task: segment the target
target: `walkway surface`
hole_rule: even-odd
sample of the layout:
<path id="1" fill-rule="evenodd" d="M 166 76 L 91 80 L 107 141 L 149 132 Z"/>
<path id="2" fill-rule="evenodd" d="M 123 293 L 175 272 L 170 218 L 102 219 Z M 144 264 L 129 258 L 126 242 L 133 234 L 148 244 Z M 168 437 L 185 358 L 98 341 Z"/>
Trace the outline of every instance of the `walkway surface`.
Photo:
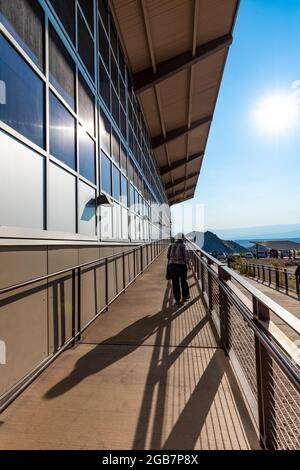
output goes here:
<path id="1" fill-rule="evenodd" d="M 0 415 L 0 449 L 241 449 L 258 448 L 258 442 L 238 387 L 227 360 L 215 337 L 213 328 L 200 299 L 195 278 L 190 274 L 191 301 L 180 308 L 173 306 L 169 283 L 164 279 L 166 256 L 162 255 L 127 291 L 112 304 L 109 311 L 98 318 L 86 331 L 80 344 L 64 353 Z"/>
<path id="2" fill-rule="evenodd" d="M 247 277 L 247 281 L 255 287 L 262 291 L 266 295 L 274 301 L 283 307 L 291 313 L 292 313 L 298 318 L 300 318 L 300 302 L 298 298 L 294 294 L 288 295 L 284 292 L 277 290 L 273 287 L 270 287 L 266 284 L 259 280 L 254 279 Z"/>

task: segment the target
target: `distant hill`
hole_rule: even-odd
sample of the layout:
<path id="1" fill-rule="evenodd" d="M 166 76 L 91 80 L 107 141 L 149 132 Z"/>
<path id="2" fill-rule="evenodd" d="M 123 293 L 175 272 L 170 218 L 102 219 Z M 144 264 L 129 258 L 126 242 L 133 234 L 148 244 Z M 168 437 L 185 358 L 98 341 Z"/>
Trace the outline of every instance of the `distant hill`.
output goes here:
<path id="1" fill-rule="evenodd" d="M 217 235 L 209 231 L 204 232 L 196 232 L 196 231 L 186 235 L 191 238 L 196 237 L 195 243 L 205 251 L 207 252 L 211 252 L 215 251 L 219 252 L 223 252 L 227 254 L 238 253 L 243 253 L 247 251 L 246 248 L 233 241 L 224 240 L 220 239 Z"/>
<path id="2" fill-rule="evenodd" d="M 251 240 L 280 239 L 290 240 L 296 238 L 300 238 L 300 224 L 280 224 L 282 225 L 262 226 L 231 229 L 214 229 L 214 233 L 223 239 L 244 240 Z"/>

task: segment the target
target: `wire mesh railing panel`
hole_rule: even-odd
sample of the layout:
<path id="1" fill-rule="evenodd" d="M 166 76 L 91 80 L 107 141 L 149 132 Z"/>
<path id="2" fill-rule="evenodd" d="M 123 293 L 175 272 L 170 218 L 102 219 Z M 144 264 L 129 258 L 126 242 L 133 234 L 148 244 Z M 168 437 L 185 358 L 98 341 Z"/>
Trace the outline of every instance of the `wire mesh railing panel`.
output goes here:
<path id="1" fill-rule="evenodd" d="M 267 398 L 265 406 L 267 407 L 267 414 L 269 417 L 268 423 L 269 427 L 269 434 L 272 444 L 272 448 L 279 450 L 300 450 L 300 394 L 273 358 L 269 369 L 268 367 L 267 388 Z"/>
<path id="2" fill-rule="evenodd" d="M 205 267 L 201 268 L 203 269 L 203 286 L 202 288 L 204 292 L 208 295 L 208 273 L 206 268 Z"/>
<path id="3" fill-rule="evenodd" d="M 219 284 L 215 278 L 213 277 L 211 277 L 211 307 L 215 312 L 218 316 L 220 316 L 219 311 L 220 313 L 220 305 L 219 288 Z"/>
<path id="4" fill-rule="evenodd" d="M 229 330 L 228 334 L 229 338 L 229 344 L 236 356 L 251 389 L 255 397 L 257 396 L 257 386 L 255 350 L 255 336 L 253 330 L 251 329 L 233 304 L 229 302 L 229 306 L 228 310 L 229 314 L 228 324 Z"/>

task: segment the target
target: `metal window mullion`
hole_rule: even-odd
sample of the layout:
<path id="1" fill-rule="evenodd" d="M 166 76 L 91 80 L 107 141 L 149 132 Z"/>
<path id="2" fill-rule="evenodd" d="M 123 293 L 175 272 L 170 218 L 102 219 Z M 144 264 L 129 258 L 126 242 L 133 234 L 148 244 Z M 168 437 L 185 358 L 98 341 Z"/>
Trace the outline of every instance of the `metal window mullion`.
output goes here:
<path id="1" fill-rule="evenodd" d="M 45 147 L 46 151 L 45 168 L 45 188 L 44 205 L 45 203 L 44 212 L 44 229 L 47 230 L 49 229 L 49 209 L 50 199 L 49 195 L 50 179 L 50 157 L 49 159 L 50 151 L 50 129 L 49 90 L 49 23 L 48 18 L 45 14 L 45 21 L 44 23 L 45 27 L 44 36 L 45 40 L 44 47 L 44 67 L 46 79 L 44 92 L 45 94 Z"/>
<path id="2" fill-rule="evenodd" d="M 79 144 L 79 131 L 78 110 L 78 98 L 79 94 L 78 85 L 79 80 L 78 67 L 76 63 L 75 70 L 75 100 L 76 120 L 75 131 L 76 135 L 75 136 L 75 148 L 76 156 L 75 154 L 76 164 L 76 173 L 75 196 L 75 221 L 76 219 L 75 233 L 79 233 L 79 173 L 80 167 Z M 78 1 L 76 0 L 76 5 Z M 77 12 L 77 7 L 76 10 Z M 77 20 L 76 23 L 77 25 Z M 76 36 L 77 38 L 77 33 Z"/>

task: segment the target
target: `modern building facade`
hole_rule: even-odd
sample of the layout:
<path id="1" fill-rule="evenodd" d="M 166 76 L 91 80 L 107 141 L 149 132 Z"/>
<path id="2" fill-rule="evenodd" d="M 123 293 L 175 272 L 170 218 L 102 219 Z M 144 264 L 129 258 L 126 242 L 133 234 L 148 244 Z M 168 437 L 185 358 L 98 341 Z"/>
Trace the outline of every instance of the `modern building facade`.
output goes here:
<path id="1" fill-rule="evenodd" d="M 166 1 L 90 0 L 0 0 L 0 332 L 0 339 L 6 346 L 8 367 L 4 368 L 0 380 L 0 397 L 3 401 L 44 364 L 67 345 L 71 338 L 101 312 L 154 257 L 170 237 L 170 205 L 193 197 L 203 157 L 237 12 L 238 0 L 170 0 Z M 7 292 L 2 289 L 38 278 L 36 283 Z"/>
<path id="2" fill-rule="evenodd" d="M 133 91 L 120 41 L 107 5 L 100 1 L 98 10 L 94 1 L 69 2 L 55 1 L 44 2 L 19 0 L 12 2 L 1 0 L 1 78 L 3 93 L 0 115 L 3 126 L 1 137 L 1 174 L 5 180 L 1 182 L 1 226 L 7 227 L 2 235 L 38 238 L 67 239 L 93 240 L 143 241 L 168 237 L 170 218 L 167 199 L 152 152 L 151 143 L 140 107 Z M 113 202 L 112 207 L 100 207 L 98 196 L 103 193 L 109 194 Z"/>

